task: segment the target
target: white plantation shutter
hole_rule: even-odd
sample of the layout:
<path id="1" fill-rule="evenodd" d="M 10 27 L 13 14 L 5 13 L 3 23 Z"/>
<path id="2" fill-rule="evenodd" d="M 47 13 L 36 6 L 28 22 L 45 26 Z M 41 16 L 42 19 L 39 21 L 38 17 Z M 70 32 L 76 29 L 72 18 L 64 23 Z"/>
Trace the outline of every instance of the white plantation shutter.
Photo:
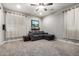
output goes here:
<path id="1" fill-rule="evenodd" d="M 75 19 L 76 21 L 75 20 L 76 24 L 76 39 L 79 40 L 79 7 L 78 7 L 76 8 L 75 9 Z"/>
<path id="2" fill-rule="evenodd" d="M 72 8 L 66 11 L 66 13 L 64 10 L 64 38 L 69 39 L 74 39 L 79 40 L 79 7 L 76 8 L 75 6 L 74 8 Z"/>
<path id="3" fill-rule="evenodd" d="M 21 37 L 25 35 L 26 35 L 26 24 L 25 20 L 26 20 L 25 16 L 22 16 L 8 13 L 6 15 L 6 38 L 12 38 Z"/>
<path id="4" fill-rule="evenodd" d="M 64 38 L 67 38 L 67 11 L 65 11 L 64 14 Z"/>

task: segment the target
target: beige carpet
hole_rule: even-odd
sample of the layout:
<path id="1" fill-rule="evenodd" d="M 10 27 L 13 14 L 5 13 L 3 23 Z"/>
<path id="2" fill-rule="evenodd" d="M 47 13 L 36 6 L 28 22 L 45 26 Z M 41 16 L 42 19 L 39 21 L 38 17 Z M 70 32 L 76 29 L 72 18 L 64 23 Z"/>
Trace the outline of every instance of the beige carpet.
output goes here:
<path id="1" fill-rule="evenodd" d="M 67 43 L 59 41 L 51 41 L 43 40 L 39 40 L 37 41 L 31 41 L 25 42 L 21 41 L 17 41 L 6 43 L 1 46 L 0 47 L 0 55 L 5 56 L 65 56 L 63 55 L 67 56 L 78 55 L 79 57 L 79 46 L 77 45 Z"/>

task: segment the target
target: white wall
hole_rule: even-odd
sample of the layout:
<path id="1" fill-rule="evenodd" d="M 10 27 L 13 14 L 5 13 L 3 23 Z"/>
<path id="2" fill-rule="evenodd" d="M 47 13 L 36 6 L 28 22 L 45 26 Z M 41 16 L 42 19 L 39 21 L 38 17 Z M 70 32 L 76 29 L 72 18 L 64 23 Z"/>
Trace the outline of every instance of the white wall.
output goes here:
<path id="1" fill-rule="evenodd" d="M 4 15 L 3 11 L 3 7 L 0 3 L 0 9 L 1 7 L 0 12 L 0 41 L 1 43 L 4 39 L 4 31 L 2 30 L 2 26 L 4 23 Z"/>
<path id="2" fill-rule="evenodd" d="M 58 11 L 54 13 L 43 18 L 43 30 L 51 34 L 55 34 L 57 38 L 64 38 L 64 13 L 61 12 L 68 9 L 69 9 L 78 4 L 74 4 L 69 6 L 62 8 L 64 9 L 61 9 Z"/>
<path id="3" fill-rule="evenodd" d="M 61 11 L 60 13 L 56 13 L 48 16 L 44 18 L 43 19 L 43 30 L 51 34 L 53 34 L 58 38 L 63 38 L 64 29 L 64 25 L 63 14 Z"/>

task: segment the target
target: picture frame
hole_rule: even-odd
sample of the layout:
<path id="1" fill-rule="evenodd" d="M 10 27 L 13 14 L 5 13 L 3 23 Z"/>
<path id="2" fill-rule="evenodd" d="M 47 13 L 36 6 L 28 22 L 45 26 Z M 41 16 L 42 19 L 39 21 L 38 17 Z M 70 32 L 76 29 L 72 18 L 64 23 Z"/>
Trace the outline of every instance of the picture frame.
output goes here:
<path id="1" fill-rule="evenodd" d="M 39 20 L 31 20 L 31 29 L 34 30 L 39 30 Z"/>

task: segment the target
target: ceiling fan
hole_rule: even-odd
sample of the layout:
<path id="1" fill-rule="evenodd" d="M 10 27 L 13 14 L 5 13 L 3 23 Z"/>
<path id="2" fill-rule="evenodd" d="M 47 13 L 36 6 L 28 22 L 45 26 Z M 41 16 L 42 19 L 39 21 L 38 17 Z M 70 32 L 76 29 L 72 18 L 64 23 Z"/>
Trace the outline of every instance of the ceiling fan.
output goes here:
<path id="1" fill-rule="evenodd" d="M 29 4 L 32 6 L 36 6 L 38 8 L 35 9 L 36 13 L 41 15 L 43 11 L 44 12 L 48 11 L 48 8 L 46 7 L 51 6 L 54 4 L 52 3 L 39 3 L 37 4 Z"/>
<path id="2" fill-rule="evenodd" d="M 29 4 L 32 6 L 50 6 L 54 4 L 52 3 L 40 3 L 36 4 Z"/>

